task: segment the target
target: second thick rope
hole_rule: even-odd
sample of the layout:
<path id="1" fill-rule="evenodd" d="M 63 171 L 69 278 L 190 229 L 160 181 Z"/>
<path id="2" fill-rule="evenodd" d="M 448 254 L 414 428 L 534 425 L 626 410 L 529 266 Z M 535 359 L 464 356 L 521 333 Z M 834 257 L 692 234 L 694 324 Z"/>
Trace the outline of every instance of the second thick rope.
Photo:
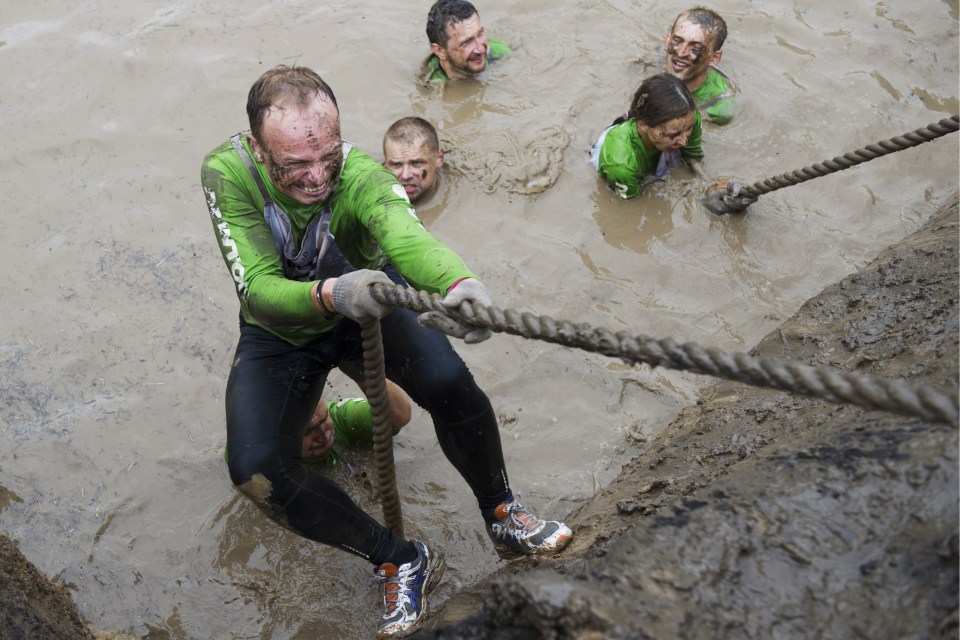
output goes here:
<path id="1" fill-rule="evenodd" d="M 455 312 L 443 306 L 439 296 L 395 285 L 390 286 L 378 284 L 373 287 L 373 296 L 381 302 L 417 311 L 440 311 L 468 324 L 489 328 L 494 331 L 542 340 L 618 358 L 633 364 L 645 364 L 710 375 L 762 387 L 787 391 L 834 402 L 854 404 L 867 409 L 878 409 L 904 415 L 917 416 L 929 421 L 958 425 L 958 401 L 944 393 L 925 388 L 915 389 L 902 380 L 890 380 L 853 372 L 840 372 L 824 367 L 815 367 L 769 358 L 755 358 L 742 353 L 728 354 L 716 349 L 702 347 L 693 343 L 679 344 L 669 339 L 658 340 L 645 336 L 634 336 L 588 325 L 555 320 L 546 316 L 466 302 Z"/>
<path id="2" fill-rule="evenodd" d="M 960 116 L 955 115 L 922 128 L 885 140 L 880 141 L 829 160 L 759 181 L 741 188 L 738 194 L 740 198 L 755 199 L 763 194 L 843 170 L 894 152 L 914 147 L 956 131 L 960 128 Z M 700 201 L 712 212 L 718 214 L 726 214 L 744 210 L 746 206 L 740 199 L 729 198 L 721 191 L 713 191 Z"/>
<path id="3" fill-rule="evenodd" d="M 948 119 L 943 119 L 938 122 L 902 135 L 874 143 L 841 156 L 757 182 L 742 189 L 742 196 L 755 197 L 782 188 L 840 171 L 894 152 L 914 147 L 952 132 L 956 132 L 960 126 L 960 117 L 955 115 Z"/>
<path id="4" fill-rule="evenodd" d="M 372 319 L 361 323 L 361 334 L 363 350 L 365 393 L 370 403 L 374 422 L 373 433 L 373 445 L 374 459 L 377 472 L 377 486 L 381 499 L 385 525 L 399 536 L 403 537 L 403 517 L 395 477 L 395 468 L 393 455 L 392 428 L 389 417 L 389 403 L 386 389 L 383 347 L 379 319 Z"/>

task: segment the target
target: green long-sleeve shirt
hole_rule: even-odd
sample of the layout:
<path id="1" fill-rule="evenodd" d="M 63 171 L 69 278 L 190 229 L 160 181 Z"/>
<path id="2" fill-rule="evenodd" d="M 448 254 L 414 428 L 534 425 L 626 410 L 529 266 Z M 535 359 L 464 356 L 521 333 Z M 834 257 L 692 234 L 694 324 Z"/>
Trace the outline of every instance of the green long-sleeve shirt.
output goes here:
<path id="1" fill-rule="evenodd" d="M 202 166 L 201 181 L 208 208 L 225 263 L 233 279 L 244 319 L 247 323 L 261 327 L 294 344 L 303 344 L 331 330 L 340 317 L 324 319 L 311 299 L 312 282 L 302 282 L 286 278 L 271 230 L 263 215 L 264 201 L 247 167 L 228 140 L 206 155 Z M 413 287 L 442 295 L 460 279 L 475 276 L 458 256 L 425 229 L 395 176 L 359 149 L 345 144 L 346 151 L 339 184 L 330 200 L 331 215 L 329 229 L 347 260 L 356 268 L 381 269 L 388 259 Z M 255 165 L 271 197 L 290 218 L 294 242 L 299 247 L 304 231 L 311 220 L 322 213 L 323 204 L 303 205 L 275 190 L 262 163 Z M 252 156 L 244 135 L 244 152 Z"/>

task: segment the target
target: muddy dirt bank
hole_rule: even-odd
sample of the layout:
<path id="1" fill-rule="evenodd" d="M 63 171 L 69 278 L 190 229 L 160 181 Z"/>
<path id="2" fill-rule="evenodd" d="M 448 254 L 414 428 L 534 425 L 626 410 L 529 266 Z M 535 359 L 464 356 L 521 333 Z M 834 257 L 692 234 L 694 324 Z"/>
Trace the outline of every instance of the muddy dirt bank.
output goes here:
<path id="1" fill-rule="evenodd" d="M 956 638 L 958 626 L 958 434 L 955 428 L 723 382 L 703 390 L 704 403 L 686 409 L 649 448 L 630 462 L 612 485 L 567 518 L 579 535 L 567 553 L 554 562 L 516 562 L 469 592 L 453 598 L 432 618 L 428 635 L 439 638 Z M 958 374 L 958 211 L 955 201 L 914 234 L 884 252 L 861 271 L 822 291 L 750 353 L 898 378 L 956 393 Z"/>
<path id="2" fill-rule="evenodd" d="M 771 638 L 845 637 L 898 638 L 956 637 L 958 626 L 958 437 L 955 428 L 721 382 L 703 391 L 703 403 L 684 410 L 665 432 L 627 466 L 614 483 L 567 518 L 579 534 L 570 549 L 557 561 L 518 561 L 472 589 L 450 599 L 422 635 L 440 638 L 680 638 L 684 637 Z M 882 254 L 856 274 L 824 290 L 750 352 L 888 377 L 900 377 L 956 393 L 958 374 L 958 212 L 956 199 L 916 233 Z M 66 589 L 50 582 L 25 559 L 10 539 L 0 534 L 0 638 L 111 638 L 84 628 Z"/>

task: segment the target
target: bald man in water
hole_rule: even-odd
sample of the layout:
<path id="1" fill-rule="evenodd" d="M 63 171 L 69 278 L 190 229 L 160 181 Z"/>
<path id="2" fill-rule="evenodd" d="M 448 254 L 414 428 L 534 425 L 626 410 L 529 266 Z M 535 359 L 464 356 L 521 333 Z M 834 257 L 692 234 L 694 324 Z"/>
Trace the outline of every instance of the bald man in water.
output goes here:
<path id="1" fill-rule="evenodd" d="M 416 204 L 435 189 L 444 163 L 444 153 L 435 128 L 423 118 L 412 116 L 399 119 L 389 127 L 383 139 L 384 166 L 395 175 L 412 203 Z"/>

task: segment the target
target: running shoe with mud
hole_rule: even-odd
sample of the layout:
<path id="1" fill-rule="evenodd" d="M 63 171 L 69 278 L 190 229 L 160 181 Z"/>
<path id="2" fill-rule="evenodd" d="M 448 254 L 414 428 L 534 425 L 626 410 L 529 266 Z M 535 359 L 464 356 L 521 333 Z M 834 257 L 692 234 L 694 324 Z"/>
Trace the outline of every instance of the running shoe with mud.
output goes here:
<path id="1" fill-rule="evenodd" d="M 488 531 L 492 540 L 500 546 L 529 555 L 539 555 L 556 553 L 563 549 L 573 537 L 573 533 L 564 523 L 557 521 L 547 521 L 539 518 L 521 505 L 516 496 L 512 501 L 499 505 L 495 512 L 496 521 L 488 524 Z"/>
<path id="2" fill-rule="evenodd" d="M 439 581 L 445 569 L 445 562 L 442 554 L 430 551 L 424 543 L 417 541 L 412 541 L 417 550 L 417 560 L 397 566 L 391 563 L 384 563 L 375 570 L 374 579 L 381 583 L 384 608 L 383 616 L 377 632 L 377 638 L 393 638 L 406 637 L 422 628 L 428 611 L 426 597 Z"/>

